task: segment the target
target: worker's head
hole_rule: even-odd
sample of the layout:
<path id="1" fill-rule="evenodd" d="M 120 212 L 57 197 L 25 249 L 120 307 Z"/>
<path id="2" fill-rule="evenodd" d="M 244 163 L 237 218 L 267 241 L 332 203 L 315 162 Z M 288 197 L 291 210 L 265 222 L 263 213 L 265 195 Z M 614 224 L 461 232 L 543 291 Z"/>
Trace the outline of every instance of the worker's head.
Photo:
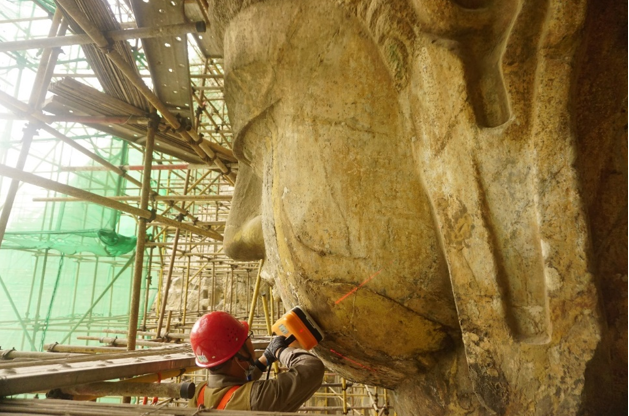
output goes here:
<path id="1" fill-rule="evenodd" d="M 222 372 L 226 371 L 240 373 L 237 369 L 242 369 L 242 374 L 246 377 L 247 369 L 253 364 L 254 350 L 250 337 L 248 324 L 244 321 L 239 321 L 225 311 L 215 311 L 202 316 L 193 326 L 190 336 L 191 345 L 196 358 L 196 364 L 201 367 L 207 368 L 212 372 Z"/>

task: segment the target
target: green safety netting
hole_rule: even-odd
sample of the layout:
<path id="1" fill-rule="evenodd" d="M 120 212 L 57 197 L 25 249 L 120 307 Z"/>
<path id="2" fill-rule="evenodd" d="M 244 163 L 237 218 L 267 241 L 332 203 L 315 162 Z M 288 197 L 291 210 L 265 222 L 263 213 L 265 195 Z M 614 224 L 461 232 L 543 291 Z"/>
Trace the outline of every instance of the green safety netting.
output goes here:
<path id="1" fill-rule="evenodd" d="M 46 344 L 99 345 L 98 341 L 77 340 L 78 336 L 103 336 L 104 329 L 126 329 L 128 325 L 129 303 L 133 277 L 136 224 L 135 219 L 116 210 L 84 201 L 54 201 L 55 197 L 66 196 L 22 183 L 11 212 L 10 221 L 0 251 L 0 349 L 42 350 Z M 126 179 L 106 171 L 65 172 L 59 167 L 70 166 L 93 166 L 93 162 L 67 146 L 48 140 L 36 138 L 31 147 L 29 158 L 25 169 L 57 181 L 104 196 L 137 195 L 138 189 L 127 189 Z M 121 140 L 86 131 L 88 139 L 80 140 L 83 145 L 116 166 L 142 162 L 142 154 Z M 20 146 L 8 146 L 9 141 L 21 136 L 20 130 L 14 127 L 13 132 L 0 136 L 0 163 L 13 164 Z M 140 317 L 151 307 L 156 295 L 156 285 L 149 286 L 147 297 L 148 257 L 146 254 L 143 271 Z M 4 202 L 8 184 L 8 180 L 0 178 L 0 205 Z"/>
<path id="2" fill-rule="evenodd" d="M 104 229 L 95 229 L 91 230 L 65 231 L 56 231 L 48 232 L 44 231 L 28 232 L 8 232 L 5 235 L 1 249 L 51 249 L 56 250 L 64 254 L 74 254 L 82 252 L 87 252 L 102 256 L 109 256 L 113 257 L 122 255 L 128 253 L 134 249 L 136 244 L 137 238 L 124 236 L 112 230 Z M 41 235 L 49 235 L 48 239 L 42 240 Z"/>

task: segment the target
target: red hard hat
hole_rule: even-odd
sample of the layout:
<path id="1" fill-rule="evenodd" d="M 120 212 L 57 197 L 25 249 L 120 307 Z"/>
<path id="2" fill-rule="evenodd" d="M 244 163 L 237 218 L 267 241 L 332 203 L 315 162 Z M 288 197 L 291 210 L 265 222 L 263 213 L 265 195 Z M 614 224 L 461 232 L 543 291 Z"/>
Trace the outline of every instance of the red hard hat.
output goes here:
<path id="1" fill-rule="evenodd" d="M 213 367 L 221 364 L 225 362 L 235 355 L 241 348 L 245 342 L 248 335 L 249 329 L 247 322 L 243 321 L 239 321 L 226 312 L 220 311 L 215 311 L 202 316 L 194 325 L 190 334 L 190 342 L 194 353 L 196 357 L 196 365 L 202 367 Z"/>

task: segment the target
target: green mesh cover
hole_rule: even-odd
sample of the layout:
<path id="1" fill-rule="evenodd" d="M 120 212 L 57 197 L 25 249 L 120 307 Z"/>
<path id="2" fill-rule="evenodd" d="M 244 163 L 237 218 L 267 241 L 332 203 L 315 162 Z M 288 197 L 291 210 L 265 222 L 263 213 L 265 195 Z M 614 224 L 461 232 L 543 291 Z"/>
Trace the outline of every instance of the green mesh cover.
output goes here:
<path id="1" fill-rule="evenodd" d="M 137 237 L 129 237 L 121 235 L 112 230 L 104 229 L 89 229 L 91 230 L 70 231 L 66 232 L 62 231 L 13 232 L 6 232 L 1 249 L 53 249 L 65 254 L 74 254 L 82 252 L 89 252 L 99 256 L 115 257 L 128 253 L 134 249 L 136 245 Z M 41 239 L 41 235 L 48 235 L 49 239 Z"/>

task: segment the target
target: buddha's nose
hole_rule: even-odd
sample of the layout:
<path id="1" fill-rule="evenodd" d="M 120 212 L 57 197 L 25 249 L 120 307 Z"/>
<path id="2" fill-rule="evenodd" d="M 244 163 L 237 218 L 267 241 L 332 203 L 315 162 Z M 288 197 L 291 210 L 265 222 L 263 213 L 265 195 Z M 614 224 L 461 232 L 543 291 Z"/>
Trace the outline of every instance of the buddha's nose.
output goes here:
<path id="1" fill-rule="evenodd" d="M 226 226 L 223 244 L 226 254 L 233 259 L 241 261 L 251 261 L 263 259 L 265 255 L 265 250 L 260 211 L 261 203 L 262 181 L 246 163 L 240 163 L 231 209 Z"/>

